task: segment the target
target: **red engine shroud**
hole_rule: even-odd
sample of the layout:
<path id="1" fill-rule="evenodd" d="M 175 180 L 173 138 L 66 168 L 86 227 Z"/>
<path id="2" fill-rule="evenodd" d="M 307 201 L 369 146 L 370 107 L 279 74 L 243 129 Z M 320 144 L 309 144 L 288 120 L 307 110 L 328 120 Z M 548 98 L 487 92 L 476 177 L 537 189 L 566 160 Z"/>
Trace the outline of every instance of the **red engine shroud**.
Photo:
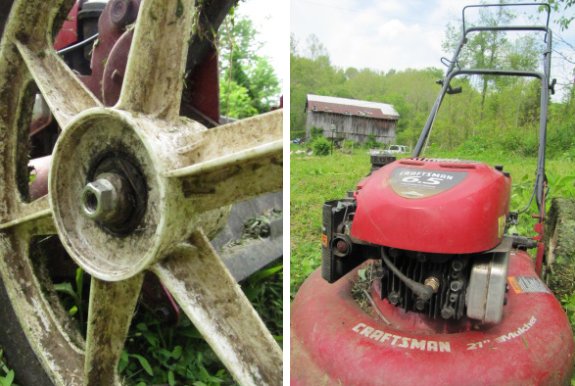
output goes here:
<path id="1" fill-rule="evenodd" d="M 359 183 L 356 193 L 357 207 L 351 230 L 351 237 L 375 244 L 401 249 L 431 253 L 459 254 L 484 252 L 493 248 L 501 242 L 509 207 L 511 180 L 508 174 L 481 163 L 461 161 L 422 159 L 404 159 L 392 163 L 381 168 Z"/>
<path id="2" fill-rule="evenodd" d="M 525 251 L 511 252 L 508 280 L 511 285 L 501 324 L 487 326 L 473 326 L 471 321 L 463 319 L 457 327 L 457 332 L 448 332 L 454 325 L 447 322 L 439 323 L 418 313 L 406 312 L 374 296 L 377 307 L 391 325 L 361 310 L 351 296 L 352 279 L 357 277 L 357 268 L 334 284 L 326 283 L 317 270 L 301 287 L 293 303 L 291 311 L 291 384 L 301 386 L 340 385 L 386 385 L 401 386 L 424 385 L 483 386 L 487 385 L 548 386 L 569 385 L 573 366 L 574 343 L 570 325 L 560 304 L 535 274 L 531 258 Z M 531 287 L 523 291 L 514 287 L 519 280 L 529 283 Z"/>

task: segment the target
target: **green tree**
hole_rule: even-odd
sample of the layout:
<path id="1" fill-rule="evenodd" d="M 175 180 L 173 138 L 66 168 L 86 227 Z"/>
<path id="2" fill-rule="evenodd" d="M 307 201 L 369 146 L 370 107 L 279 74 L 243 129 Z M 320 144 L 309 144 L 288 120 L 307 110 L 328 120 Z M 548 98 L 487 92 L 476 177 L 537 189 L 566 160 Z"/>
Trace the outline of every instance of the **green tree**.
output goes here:
<path id="1" fill-rule="evenodd" d="M 218 43 L 219 55 L 220 79 L 221 86 L 220 91 L 221 111 L 223 115 L 239 118 L 247 115 L 235 115 L 240 113 L 253 115 L 259 113 L 269 111 L 271 107 L 279 104 L 279 82 L 272 67 L 266 58 L 257 54 L 262 45 L 257 39 L 258 34 L 250 19 L 236 17 L 233 12 L 226 19 L 219 31 Z M 252 108 L 248 109 L 244 104 L 249 103 Z"/>
<path id="2" fill-rule="evenodd" d="M 571 7 L 575 5 L 575 0 L 549 0 L 544 2 L 549 3 L 552 8 L 555 12 L 559 12 L 560 16 L 557 21 L 561 29 L 561 30 L 565 30 L 569 28 L 570 24 L 575 20 L 575 16 L 573 13 L 569 13 L 569 10 L 571 10 Z"/>
<path id="3" fill-rule="evenodd" d="M 224 115 L 235 118 L 245 118 L 257 114 L 258 112 L 252 104 L 252 100 L 247 89 L 233 81 L 226 81 L 221 84 L 220 93 L 220 104 L 224 113 Z"/>
<path id="4" fill-rule="evenodd" d="M 481 31 L 467 36 L 467 42 L 461 52 L 458 61 L 460 66 L 481 69 L 490 69 L 500 67 L 503 61 L 503 52 L 507 49 L 509 42 L 505 34 L 494 31 Z M 503 7 L 498 7 L 494 13 L 492 9 L 482 8 L 479 11 L 479 18 L 476 25 L 490 27 L 504 25 L 508 24 L 515 16 Z M 453 52 L 461 40 L 461 32 L 451 25 L 447 27 L 446 38 L 443 44 L 443 49 Z M 481 99 L 480 106 L 480 121 L 484 118 L 485 103 L 488 90 L 490 84 L 494 84 L 495 78 L 490 76 L 482 76 L 480 80 Z"/>
<path id="5" fill-rule="evenodd" d="M 311 48 L 306 51 L 311 52 L 322 52 L 323 54 L 318 56 L 313 59 L 308 57 L 300 56 L 293 49 L 290 58 L 290 128 L 297 133 L 298 138 L 305 129 L 305 121 L 306 119 L 304 110 L 306 101 L 306 94 L 312 94 L 327 95 L 344 97 L 349 95 L 344 85 L 346 78 L 344 71 L 336 68 L 331 65 L 329 57 L 325 51 L 325 47 L 318 42 L 316 37 L 308 39 L 315 48 Z M 291 40 L 295 42 L 295 37 Z"/>

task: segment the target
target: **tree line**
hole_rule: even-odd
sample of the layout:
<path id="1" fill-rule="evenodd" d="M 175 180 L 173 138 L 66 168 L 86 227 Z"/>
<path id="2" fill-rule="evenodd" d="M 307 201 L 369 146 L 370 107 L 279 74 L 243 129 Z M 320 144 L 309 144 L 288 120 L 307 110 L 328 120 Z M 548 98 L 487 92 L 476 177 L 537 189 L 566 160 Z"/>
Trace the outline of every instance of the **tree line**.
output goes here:
<path id="1" fill-rule="evenodd" d="M 316 94 L 387 103 L 392 104 L 400 114 L 396 136 L 396 143 L 410 146 L 414 145 L 440 90 L 436 82 L 444 76 L 444 69 L 434 68 L 381 71 L 367 68 L 340 68 L 332 64 L 326 49 L 316 37 L 311 35 L 303 45 L 292 36 L 290 47 L 291 100 L 290 123 L 292 138 L 304 137 L 305 127 L 305 102 L 307 94 Z M 494 149 L 529 155 L 537 154 L 539 118 L 540 81 L 527 78 L 466 76 L 456 78 L 452 83 L 452 87 L 462 87 L 463 93 L 446 96 L 434 125 L 429 146 L 447 150 L 463 147 L 469 151 L 483 151 Z M 519 70 L 534 70 L 539 69 L 541 46 L 533 36 L 527 35 L 519 39 L 509 40 L 502 33 L 481 32 L 469 39 L 459 61 L 461 67 L 490 68 L 504 67 Z M 572 82 L 562 100 L 550 102 L 548 118 L 548 154 L 564 155 L 567 151 L 575 157 L 575 91 Z M 443 47 L 450 55 L 459 39 L 457 28 L 448 25 Z M 514 17 L 510 14 L 501 12 L 494 15 L 482 15 L 482 24 L 493 25 L 508 21 Z"/>

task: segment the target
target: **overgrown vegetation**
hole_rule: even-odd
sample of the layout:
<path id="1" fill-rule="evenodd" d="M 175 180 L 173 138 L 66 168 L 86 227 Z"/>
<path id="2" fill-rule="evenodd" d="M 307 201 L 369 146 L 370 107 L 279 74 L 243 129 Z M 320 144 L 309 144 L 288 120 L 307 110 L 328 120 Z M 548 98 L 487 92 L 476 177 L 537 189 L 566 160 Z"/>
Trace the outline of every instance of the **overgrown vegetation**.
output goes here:
<path id="1" fill-rule="evenodd" d="M 145 386 L 150 385 L 229 385 L 235 384 L 230 374 L 224 367 L 201 335 L 184 314 L 177 325 L 170 325 L 160 319 L 150 311 L 140 306 L 135 316 L 119 365 L 119 370 L 127 385 Z M 283 265 L 280 263 L 259 271 L 241 284 L 244 292 L 264 322 L 280 345 L 283 343 L 283 304 L 282 299 Z M 85 276 L 79 268 L 74 283 L 63 283 L 58 285 L 58 291 L 65 295 L 64 299 L 70 314 L 76 317 L 80 324 L 85 319 L 83 315 L 87 300 L 81 293 Z M 0 346 L 0 386 L 14 386 L 15 374 L 4 360 L 2 348 Z"/>
<path id="2" fill-rule="evenodd" d="M 136 316 L 121 359 L 119 368 L 127 384 L 141 386 L 158 384 L 203 386 L 204 385 L 228 385 L 235 384 L 231 376 L 193 325 L 184 315 L 177 326 L 168 326 L 149 312 L 140 312 Z M 258 272 L 242 284 L 242 288 L 276 339 L 281 345 L 283 324 L 282 309 L 282 264 Z"/>

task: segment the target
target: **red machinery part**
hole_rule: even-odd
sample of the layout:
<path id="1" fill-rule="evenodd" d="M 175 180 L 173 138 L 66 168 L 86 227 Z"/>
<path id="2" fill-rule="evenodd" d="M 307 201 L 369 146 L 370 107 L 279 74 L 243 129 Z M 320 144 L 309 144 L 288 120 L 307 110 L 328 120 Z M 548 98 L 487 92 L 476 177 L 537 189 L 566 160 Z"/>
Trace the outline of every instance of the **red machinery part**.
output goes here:
<path id="1" fill-rule="evenodd" d="M 445 327 L 454 324 L 432 321 L 418 313 L 406 313 L 373 295 L 378 309 L 391 325 L 364 312 L 351 297 L 351 291 L 357 268 L 332 285 L 325 282 L 317 270 L 301 287 L 292 305 L 291 316 L 291 384 L 299 386 L 338 385 L 469 385 L 568 385 L 573 370 L 574 340 L 568 320 L 559 303 L 535 273 L 532 261 L 527 252 L 517 251 L 511 253 L 508 280 L 510 288 L 502 322 L 491 326 L 475 326 L 468 320 L 458 324 L 459 332 L 448 333 Z"/>
<path id="2" fill-rule="evenodd" d="M 64 21 L 60 30 L 55 39 L 54 47 L 57 51 L 78 42 L 77 23 L 78 14 L 79 8 L 79 2 L 76 2 L 73 7 Z"/>
<path id="3" fill-rule="evenodd" d="M 394 162 L 378 170 L 361 182 L 355 195 L 357 202 L 357 209 L 351 230 L 351 237 L 375 244 L 406 250 L 434 253 L 457 254 L 484 252 L 493 248 L 501 242 L 508 212 L 511 183 L 511 179 L 507 174 L 481 163 L 417 159 L 406 159 Z"/>

